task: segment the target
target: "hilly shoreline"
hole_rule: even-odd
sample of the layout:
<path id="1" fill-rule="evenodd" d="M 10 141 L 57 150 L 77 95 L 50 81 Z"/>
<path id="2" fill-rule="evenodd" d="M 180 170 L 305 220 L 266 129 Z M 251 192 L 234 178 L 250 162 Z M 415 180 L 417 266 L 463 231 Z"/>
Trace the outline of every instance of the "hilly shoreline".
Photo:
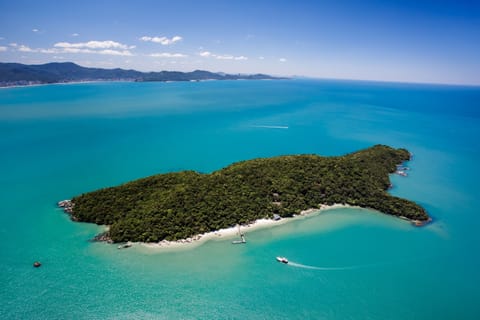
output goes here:
<path id="1" fill-rule="evenodd" d="M 142 72 L 135 70 L 128 70 L 117 68 L 113 69 L 91 68 L 83 67 L 72 62 L 54 63 L 35 65 L 28 65 L 17 63 L 0 63 L 0 87 L 24 86 L 31 85 L 63 83 L 97 81 L 121 81 L 144 82 L 188 81 L 217 80 L 262 80 L 285 79 L 263 74 L 233 74 L 217 73 L 201 70 L 197 70 L 190 72 L 171 71 L 149 72 Z"/>

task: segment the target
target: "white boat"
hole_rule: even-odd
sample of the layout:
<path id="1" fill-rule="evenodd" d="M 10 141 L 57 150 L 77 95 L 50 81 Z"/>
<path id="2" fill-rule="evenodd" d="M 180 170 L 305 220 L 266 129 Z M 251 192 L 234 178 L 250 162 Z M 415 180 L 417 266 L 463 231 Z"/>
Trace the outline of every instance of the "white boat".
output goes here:
<path id="1" fill-rule="evenodd" d="M 280 256 L 276 257 L 276 260 L 279 262 L 286 264 L 288 264 L 288 259 L 285 257 L 278 257 Z"/>
<path id="2" fill-rule="evenodd" d="M 118 246 L 118 249 L 123 249 L 131 247 L 133 245 L 132 242 L 128 241 L 127 243 L 122 244 Z"/>
<path id="3" fill-rule="evenodd" d="M 407 175 L 408 174 L 404 171 L 402 170 L 398 170 L 395 172 L 399 175 L 406 177 Z"/>
<path id="4" fill-rule="evenodd" d="M 245 244 L 246 242 L 246 241 L 243 237 L 242 240 L 236 240 L 232 241 L 232 244 Z"/>
<path id="5" fill-rule="evenodd" d="M 238 225 L 238 232 L 240 236 L 241 240 L 236 240 L 232 241 L 232 244 L 245 244 L 246 242 L 245 236 L 244 234 L 240 232 L 240 225 Z"/>

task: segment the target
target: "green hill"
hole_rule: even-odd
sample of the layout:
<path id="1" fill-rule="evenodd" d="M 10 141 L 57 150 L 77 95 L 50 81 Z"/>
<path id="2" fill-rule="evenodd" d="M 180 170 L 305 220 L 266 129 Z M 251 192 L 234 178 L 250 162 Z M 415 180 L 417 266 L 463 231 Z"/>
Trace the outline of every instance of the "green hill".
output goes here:
<path id="1" fill-rule="evenodd" d="M 278 79 L 267 75 L 261 74 L 246 75 L 234 74 L 213 73 L 208 71 L 196 70 L 192 72 L 165 71 L 155 72 L 141 72 L 134 70 L 90 68 L 86 68 L 70 62 L 62 63 L 50 63 L 39 65 L 27 65 L 16 63 L 0 63 L 0 86 L 21 85 L 34 83 L 39 84 L 79 81 L 88 81 L 99 80 L 110 81 L 117 80 L 140 81 L 192 81 L 213 79 L 216 80 L 232 80 L 245 79 L 249 80 L 264 79 Z"/>
<path id="2" fill-rule="evenodd" d="M 340 203 L 374 209 L 390 215 L 401 216 L 414 220 L 427 221 L 429 217 L 424 209 L 414 202 L 389 195 L 386 190 L 390 187 L 389 174 L 396 170 L 396 165 L 410 159 L 410 153 L 404 149 L 394 149 L 387 146 L 377 145 L 361 151 L 338 157 L 323 157 L 315 155 L 300 155 L 263 158 L 240 162 L 209 174 L 187 171 L 156 175 L 117 186 L 83 194 L 72 199 L 73 206 L 71 214 L 73 220 L 106 225 L 110 225 L 109 236 L 114 242 L 129 241 L 155 242 L 162 240 L 176 240 L 207 232 L 250 222 L 260 218 L 272 217 L 274 213 L 287 218 L 309 208 L 317 208 L 322 204 Z"/>

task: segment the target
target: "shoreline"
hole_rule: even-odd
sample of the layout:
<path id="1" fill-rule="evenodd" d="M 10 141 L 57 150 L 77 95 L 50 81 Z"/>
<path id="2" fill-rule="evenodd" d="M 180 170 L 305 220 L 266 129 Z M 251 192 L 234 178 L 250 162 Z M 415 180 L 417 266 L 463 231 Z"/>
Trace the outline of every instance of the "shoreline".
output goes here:
<path id="1" fill-rule="evenodd" d="M 326 211 L 345 208 L 355 208 L 372 210 L 377 211 L 377 210 L 365 208 L 358 206 L 354 206 L 347 204 L 335 204 L 331 205 L 321 205 L 320 208 L 312 208 L 301 211 L 300 214 L 287 218 L 282 218 L 278 220 L 262 218 L 263 219 L 258 219 L 250 224 L 231 227 L 196 235 L 190 238 L 173 241 L 164 240 L 157 242 L 130 242 L 133 244 L 149 249 L 167 250 L 169 249 L 173 250 L 192 249 L 204 244 L 209 241 L 234 239 L 240 237 L 239 230 L 241 234 L 249 232 L 275 227 L 294 221 L 318 215 Z M 432 217 L 426 221 L 414 220 L 401 216 L 388 215 L 395 218 L 399 218 L 406 221 L 415 227 L 421 227 L 425 226 L 433 221 Z"/>
<path id="2" fill-rule="evenodd" d="M 111 82 L 113 83 L 117 82 L 126 83 L 151 83 L 155 82 L 162 83 L 170 83 L 193 82 L 197 82 L 220 81 L 239 81 L 246 80 L 250 81 L 255 80 L 255 81 L 268 80 L 291 80 L 288 78 L 279 78 L 267 79 L 241 79 L 243 78 L 235 79 L 202 79 L 180 80 L 165 80 L 139 81 L 136 79 L 118 79 L 112 80 L 106 79 L 84 80 L 79 80 L 59 82 L 45 83 L 14 84 L 12 85 L 0 85 L 0 89 L 21 88 L 36 87 L 41 86 L 60 85 L 98 83 L 107 83 Z"/>
<path id="3" fill-rule="evenodd" d="M 242 236 L 248 231 L 254 231 L 282 225 L 289 222 L 317 215 L 325 211 L 344 208 L 352 208 L 367 209 L 375 211 L 378 210 L 344 204 L 340 204 L 336 203 L 332 205 L 321 204 L 319 208 L 313 208 L 302 210 L 299 214 L 292 217 L 282 218 L 278 220 L 264 218 L 255 220 L 255 221 L 246 225 L 238 225 L 231 227 L 217 230 L 195 235 L 189 238 L 172 241 L 164 240 L 157 242 L 138 242 L 130 241 L 119 244 L 118 249 L 129 248 L 134 244 L 145 248 L 152 249 L 168 250 L 193 249 L 211 240 L 221 240 L 234 239 Z M 390 215 L 407 222 L 416 227 L 422 227 L 433 222 L 431 217 L 425 221 L 410 219 L 404 216 L 400 216 Z M 74 205 L 71 200 L 62 200 L 57 203 L 57 206 L 63 209 L 65 213 L 69 214 L 74 221 L 77 221 L 72 216 Z M 103 232 L 93 238 L 92 241 L 99 242 L 104 242 L 110 244 L 114 244 L 110 238 Z M 107 232 L 109 227 L 105 226 Z"/>
<path id="4" fill-rule="evenodd" d="M 246 225 L 240 225 L 240 230 L 238 226 L 231 227 L 196 235 L 190 238 L 173 241 L 162 240 L 162 241 L 153 243 L 149 242 L 133 242 L 133 244 L 143 246 L 141 247 L 152 249 L 159 249 L 163 250 L 168 249 L 192 249 L 212 240 L 218 240 L 233 239 L 240 236 L 239 231 L 243 234 L 245 233 L 277 226 L 304 218 L 308 216 L 313 216 L 325 211 L 344 208 L 354 208 L 353 206 L 346 204 L 335 204 L 331 205 L 321 205 L 320 208 L 312 208 L 301 211 L 301 213 L 290 218 L 282 218 L 279 220 L 269 219 L 263 218 Z"/>
<path id="5" fill-rule="evenodd" d="M 35 87 L 46 86 L 58 85 L 85 84 L 95 83 L 114 82 L 134 82 L 136 81 L 126 80 L 103 80 L 99 79 L 97 80 L 73 81 L 60 82 L 46 83 L 37 83 L 21 85 L 16 84 L 14 85 L 0 86 L 0 89 L 21 88 Z"/>

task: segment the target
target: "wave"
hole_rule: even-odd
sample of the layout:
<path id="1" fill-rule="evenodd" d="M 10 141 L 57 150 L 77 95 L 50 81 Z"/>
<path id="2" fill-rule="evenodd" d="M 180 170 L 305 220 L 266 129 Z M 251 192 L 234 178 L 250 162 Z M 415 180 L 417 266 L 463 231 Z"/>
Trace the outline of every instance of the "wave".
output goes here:
<path id="1" fill-rule="evenodd" d="M 289 127 L 288 126 L 272 125 L 252 125 L 251 127 L 257 128 L 261 128 L 276 129 L 289 129 Z"/>
<path id="2" fill-rule="evenodd" d="M 331 267 L 317 266 L 306 265 L 289 261 L 287 265 L 294 267 L 314 270 L 329 271 L 340 271 L 360 269 L 367 268 L 379 268 L 386 267 L 394 265 L 403 264 L 408 264 L 417 263 L 421 261 L 425 261 L 430 260 L 435 257 L 431 256 L 425 256 L 418 258 L 406 259 L 399 261 L 393 261 L 379 262 L 368 264 L 363 264 L 348 266 Z"/>
<path id="3" fill-rule="evenodd" d="M 287 265 L 289 266 L 307 269 L 319 270 L 326 271 L 337 271 L 352 270 L 361 268 L 368 267 L 368 265 L 348 266 L 342 267 L 324 267 L 305 265 L 289 261 Z"/>

